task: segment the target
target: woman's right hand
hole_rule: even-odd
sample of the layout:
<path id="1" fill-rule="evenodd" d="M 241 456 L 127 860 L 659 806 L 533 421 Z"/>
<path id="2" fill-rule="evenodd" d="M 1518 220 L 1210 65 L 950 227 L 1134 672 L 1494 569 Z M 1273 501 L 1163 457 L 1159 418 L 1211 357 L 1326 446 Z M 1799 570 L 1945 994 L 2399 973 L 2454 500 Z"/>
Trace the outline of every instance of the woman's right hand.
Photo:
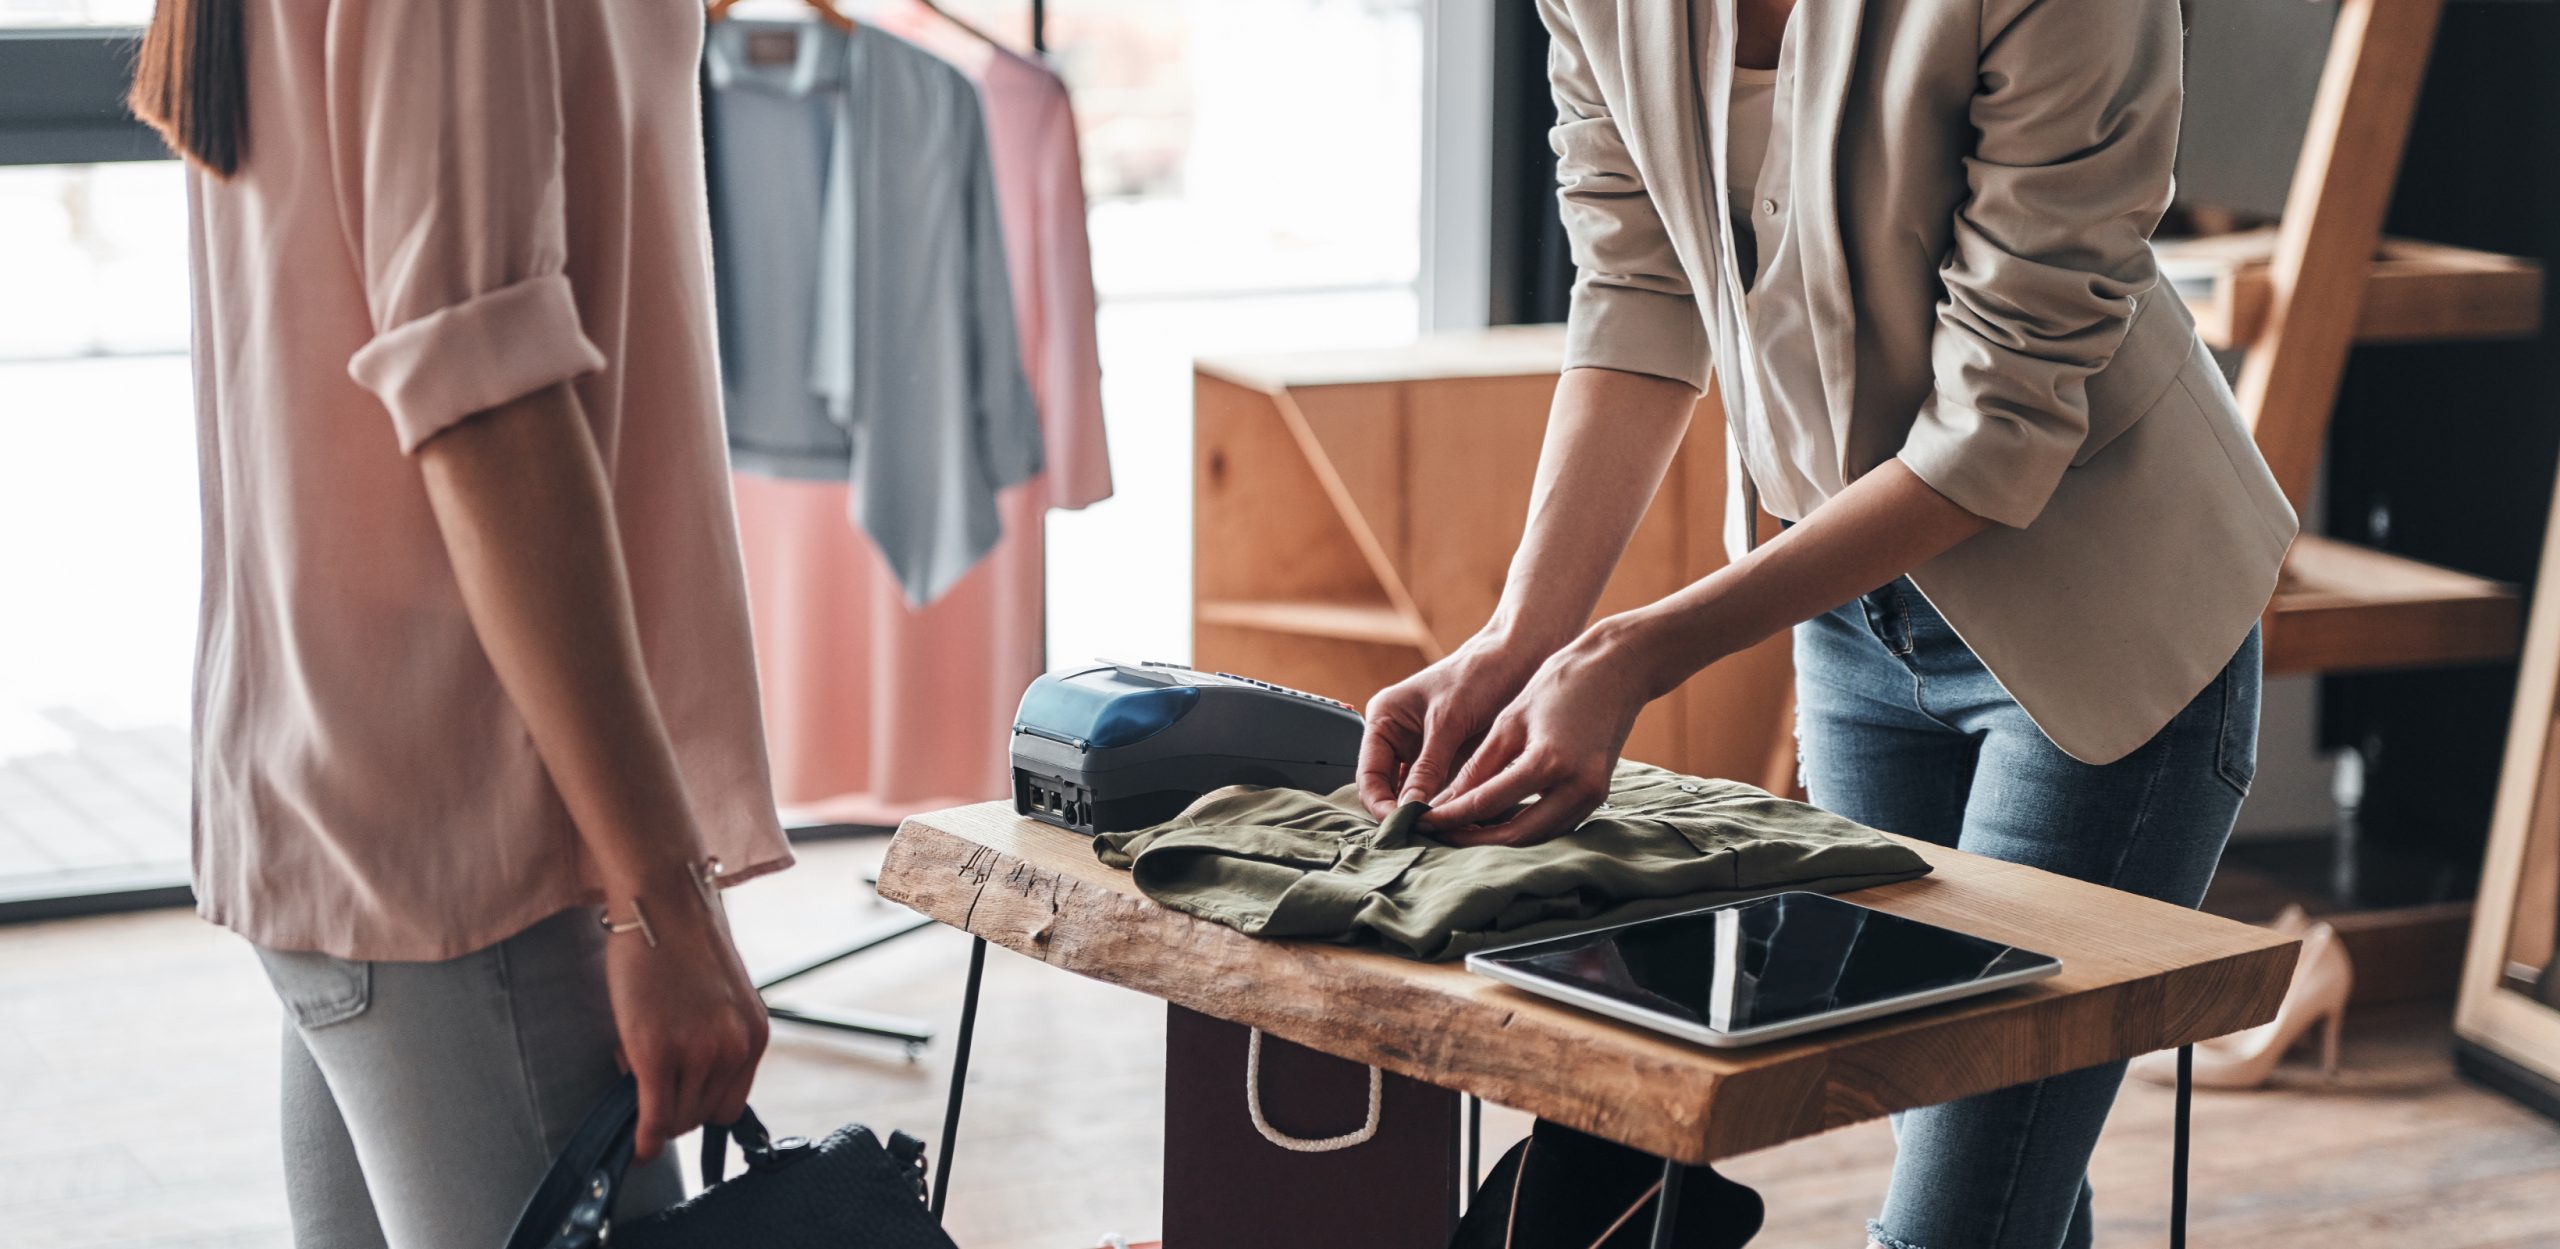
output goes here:
<path id="1" fill-rule="evenodd" d="M 755 1071 L 766 1048 L 769 1026 L 765 1008 L 729 936 L 724 918 L 688 875 L 641 890 L 639 897 L 658 940 L 654 948 L 637 930 L 607 936 L 606 979 L 620 1039 L 618 1058 L 637 1079 L 640 1102 L 634 1156 L 639 1162 L 654 1159 L 670 1140 L 707 1123 L 733 1123 L 745 1109 Z M 630 918 L 630 894 L 616 894 L 606 913 L 617 922 Z"/>
<path id="2" fill-rule="evenodd" d="M 1373 697 L 1368 704 L 1358 778 L 1360 799 L 1373 816 L 1382 820 L 1406 802 L 1430 800 L 1444 791 L 1498 717 L 1526 685 L 1545 657 L 1531 649 L 1481 633 L 1445 657 Z"/>

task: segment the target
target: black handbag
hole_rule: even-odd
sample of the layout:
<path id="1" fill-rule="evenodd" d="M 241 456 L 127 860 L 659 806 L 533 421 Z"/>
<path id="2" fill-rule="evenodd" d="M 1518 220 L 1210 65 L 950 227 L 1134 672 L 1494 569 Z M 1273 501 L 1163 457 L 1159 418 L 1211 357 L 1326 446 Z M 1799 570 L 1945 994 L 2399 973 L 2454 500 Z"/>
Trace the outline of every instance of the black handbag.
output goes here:
<path id="1" fill-rule="evenodd" d="M 1489 1171 L 1470 1204 L 1448 1249 L 1643 1249 L 1650 1241 L 1663 1171 L 1662 1160 L 1543 1119 Z M 1738 1249 L 1758 1233 L 1764 1218 L 1764 1203 L 1755 1191 L 1700 1165 L 1683 1168 L 1672 1243 L 1678 1249 Z"/>
<path id="2" fill-rule="evenodd" d="M 637 1082 L 625 1075 L 587 1116 L 526 1205 L 506 1249 L 601 1249 L 607 1242 L 619 1249 L 956 1249 L 925 1205 L 924 1143 L 894 1131 L 885 1146 L 866 1126 L 846 1125 L 815 1144 L 799 1138 L 772 1139 L 750 1111 L 735 1124 L 703 1128 L 701 1169 L 706 1191 L 684 1202 L 640 1218 L 616 1222 L 611 1214 L 632 1158 L 638 1107 Z M 725 1181 L 727 1144 L 734 1138 L 746 1160 L 745 1172 Z"/>

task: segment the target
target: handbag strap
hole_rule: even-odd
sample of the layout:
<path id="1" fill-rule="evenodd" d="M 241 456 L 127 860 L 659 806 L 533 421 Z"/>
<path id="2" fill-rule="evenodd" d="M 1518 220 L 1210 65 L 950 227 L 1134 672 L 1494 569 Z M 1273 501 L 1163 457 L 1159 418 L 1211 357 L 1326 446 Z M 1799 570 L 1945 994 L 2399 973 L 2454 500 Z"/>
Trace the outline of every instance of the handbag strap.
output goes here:
<path id="1" fill-rule="evenodd" d="M 745 1108 L 736 1122 L 727 1125 L 707 1124 L 702 1129 L 699 1158 L 702 1181 L 706 1188 L 725 1179 L 727 1146 L 734 1137 L 742 1155 L 751 1167 L 771 1157 L 776 1145 L 751 1108 Z"/>
<path id="2" fill-rule="evenodd" d="M 556 1245 L 600 1244 L 632 1157 L 638 1110 L 637 1080 L 627 1074 L 620 1077 L 590 1111 L 554 1161 L 524 1208 L 505 1249 L 549 1249 Z"/>
<path id="3" fill-rule="evenodd" d="M 602 1245 L 633 1156 L 639 1101 L 636 1078 L 625 1073 L 601 1097 L 560 1152 L 524 1208 L 505 1249 L 567 1249 Z M 748 1109 L 731 1125 L 706 1125 L 702 1132 L 701 1171 L 705 1187 L 719 1183 L 725 1174 L 727 1145 L 734 1135 L 750 1165 L 770 1156 L 774 1147 L 763 1124 Z"/>
<path id="4" fill-rule="evenodd" d="M 1503 1249 L 1513 1249 L 1518 1228 L 1520 1193 L 1526 1189 L 1529 1163 L 1538 1152 L 1534 1137 L 1525 1144 L 1514 1180 L 1505 1217 Z M 1602 1249 L 1611 1238 L 1662 1192 L 1662 1181 L 1658 1180 L 1637 1196 L 1591 1243 L 1588 1249 Z"/>

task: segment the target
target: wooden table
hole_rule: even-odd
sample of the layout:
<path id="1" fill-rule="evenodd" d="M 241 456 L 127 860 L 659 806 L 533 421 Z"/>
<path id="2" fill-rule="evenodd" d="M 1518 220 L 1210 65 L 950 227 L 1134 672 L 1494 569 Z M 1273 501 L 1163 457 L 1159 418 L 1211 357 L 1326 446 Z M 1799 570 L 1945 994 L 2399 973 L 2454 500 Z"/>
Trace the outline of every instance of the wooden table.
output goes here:
<path id="1" fill-rule="evenodd" d="M 1703 1048 L 1512 989 L 1463 970 L 1331 945 L 1259 940 L 1155 905 L 1079 838 L 991 803 L 917 816 L 901 826 L 880 873 L 879 894 L 1017 953 L 1169 1002 L 1165 1244 L 1171 1249 L 1236 1249 L 1323 1244 L 1428 1245 L 1444 1242 L 1458 1197 L 1458 1092 L 1527 1112 L 1684 1164 L 1705 1164 L 1857 1122 L 2238 1031 L 2272 1019 L 2292 969 L 2297 943 L 2265 930 L 2003 862 L 1914 842 L 1935 869 L 1928 878 L 1846 894 L 1860 903 L 2059 956 L 2062 972 L 2026 988 L 1743 1050 Z M 1269 1047 L 1261 1088 L 1273 1124 L 1301 1136 L 1340 1133 L 1360 1124 L 1367 1065 L 1389 1073 L 1377 1139 L 1335 1154 L 1298 1154 L 1265 1146 L 1246 1122 L 1243 1049 L 1250 1028 L 1296 1045 Z M 956 1115 L 977 988 L 974 960 L 951 1098 Z"/>

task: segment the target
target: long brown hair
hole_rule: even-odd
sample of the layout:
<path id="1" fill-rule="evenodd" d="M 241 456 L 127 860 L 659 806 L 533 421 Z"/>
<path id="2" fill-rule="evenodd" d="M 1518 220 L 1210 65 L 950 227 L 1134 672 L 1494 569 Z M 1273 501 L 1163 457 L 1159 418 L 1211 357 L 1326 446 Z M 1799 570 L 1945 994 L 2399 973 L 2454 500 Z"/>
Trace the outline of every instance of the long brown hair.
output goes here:
<path id="1" fill-rule="evenodd" d="M 155 128 L 174 150 L 225 178 L 236 172 L 246 153 L 248 135 L 244 0 L 156 0 L 153 17 L 140 46 L 128 103 L 135 115 Z"/>

